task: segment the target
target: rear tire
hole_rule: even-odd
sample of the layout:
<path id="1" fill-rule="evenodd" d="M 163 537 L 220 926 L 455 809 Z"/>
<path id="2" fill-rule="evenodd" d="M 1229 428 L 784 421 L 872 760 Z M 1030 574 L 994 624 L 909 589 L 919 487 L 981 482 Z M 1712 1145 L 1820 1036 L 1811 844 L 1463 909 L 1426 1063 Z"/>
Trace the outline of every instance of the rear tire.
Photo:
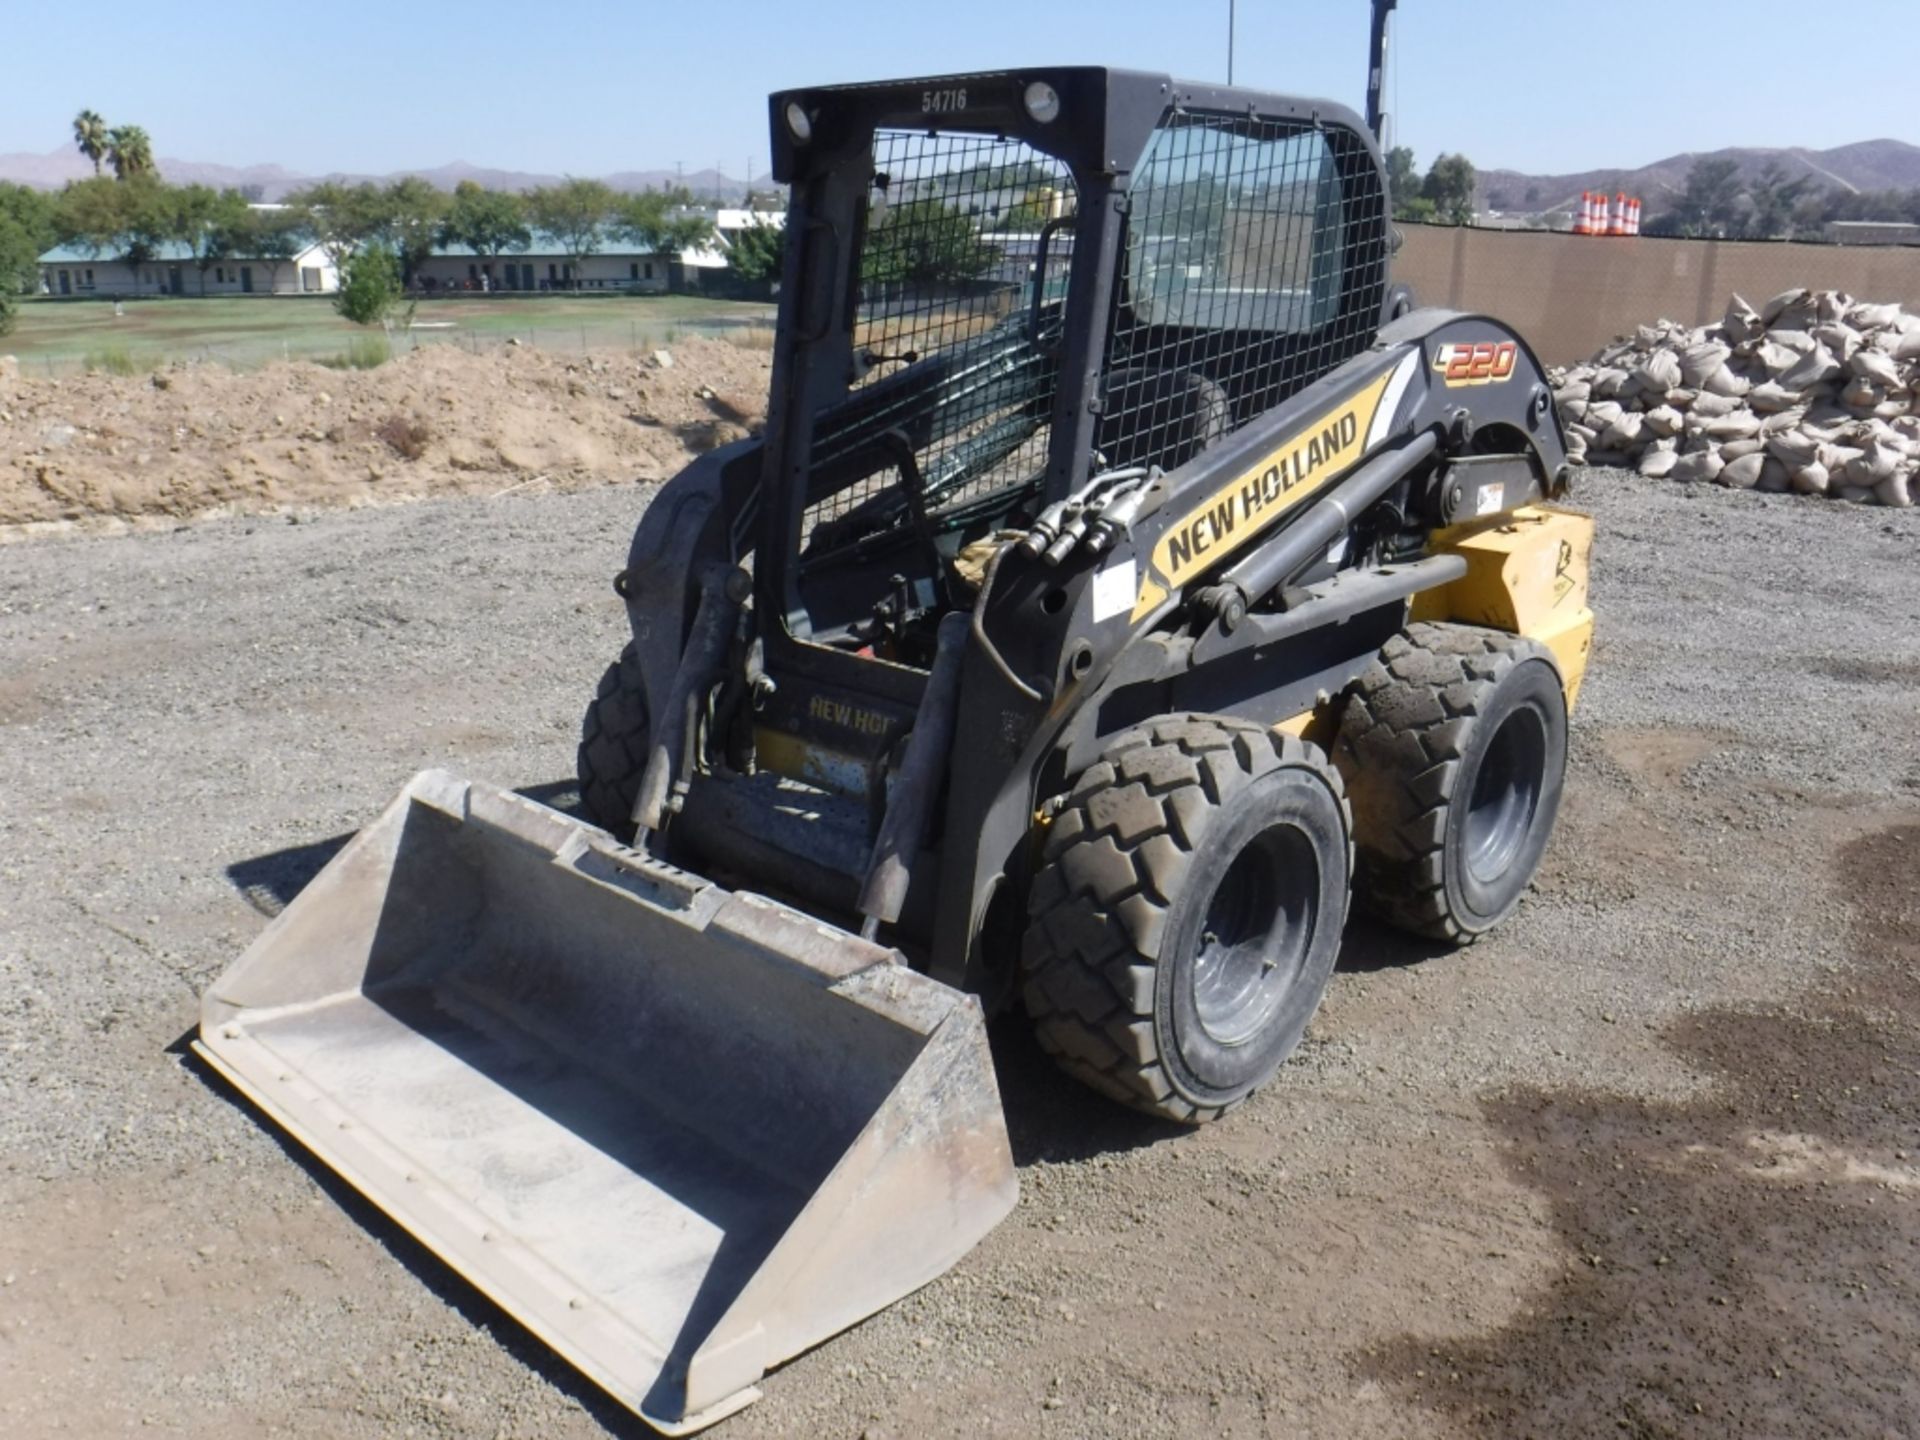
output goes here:
<path id="1" fill-rule="evenodd" d="M 1339 776 L 1316 748 L 1246 721 L 1209 716 L 1173 716 L 1122 735 L 1082 774 L 1047 834 L 1044 866 L 1033 883 L 1022 959 L 1023 995 L 1040 1044 L 1070 1074 L 1112 1098 L 1158 1116 L 1195 1124 L 1215 1119 L 1264 1084 L 1299 1043 L 1332 975 L 1346 915 L 1352 867 L 1349 816 Z"/>
<path id="2" fill-rule="evenodd" d="M 634 645 L 630 641 L 617 662 L 607 668 L 584 715 L 575 764 L 585 818 L 626 842 L 635 834 L 632 812 L 647 760 L 649 729 L 644 686 Z"/>
<path id="3" fill-rule="evenodd" d="M 1529 885 L 1550 838 L 1562 794 L 1567 748 L 1567 712 L 1560 677 L 1547 649 L 1524 637 L 1457 624 L 1414 624 L 1384 647 L 1347 703 L 1334 756 L 1352 798 L 1360 900 L 1381 919 L 1416 934 L 1464 946 L 1510 915 Z"/>

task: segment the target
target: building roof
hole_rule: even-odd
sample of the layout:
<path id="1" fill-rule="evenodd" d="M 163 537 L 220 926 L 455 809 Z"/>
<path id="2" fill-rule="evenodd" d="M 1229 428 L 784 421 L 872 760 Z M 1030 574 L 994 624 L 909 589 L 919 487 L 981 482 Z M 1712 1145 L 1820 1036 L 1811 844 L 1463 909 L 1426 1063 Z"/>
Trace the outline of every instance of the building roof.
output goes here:
<path id="1" fill-rule="evenodd" d="M 61 245 L 40 255 L 40 263 L 62 264 L 67 263 L 92 264 L 109 264 L 119 262 L 123 257 L 112 252 L 92 253 L 86 247 L 74 245 Z M 168 241 L 156 247 L 151 258 L 158 263 L 175 263 L 193 260 L 191 249 L 180 242 Z"/>
<path id="2" fill-rule="evenodd" d="M 713 242 L 688 249 L 683 256 L 689 263 L 722 264 L 727 233 L 763 224 L 783 229 L 785 216 L 734 209 L 703 212 L 715 225 L 718 251 Z M 525 250 L 502 252 L 501 259 L 530 257 L 562 259 L 569 258 L 572 252 L 564 241 L 549 232 L 530 230 L 531 242 Z M 608 258 L 648 258 L 660 253 L 610 238 L 587 253 Z M 460 244 L 444 244 L 434 247 L 433 258 L 486 259 L 469 246 Z"/>
<path id="3" fill-rule="evenodd" d="M 95 254 L 80 245 L 61 245 L 41 254 L 38 264 L 78 264 L 83 265 L 124 263 L 124 254 L 108 251 Z M 155 246 L 147 263 L 166 264 L 195 263 L 192 248 L 180 241 L 166 241 Z M 277 262 L 269 258 L 238 253 L 220 256 L 214 263 L 222 264 L 275 263 L 293 263 L 318 247 L 312 242 L 295 252 L 290 259 Z"/>

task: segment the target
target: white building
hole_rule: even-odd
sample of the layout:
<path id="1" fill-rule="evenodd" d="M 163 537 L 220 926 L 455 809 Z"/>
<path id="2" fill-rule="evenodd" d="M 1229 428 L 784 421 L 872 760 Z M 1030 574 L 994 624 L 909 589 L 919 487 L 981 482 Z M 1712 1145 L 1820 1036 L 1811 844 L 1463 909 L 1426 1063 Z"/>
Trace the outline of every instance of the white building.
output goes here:
<path id="1" fill-rule="evenodd" d="M 558 238 L 536 232 L 527 251 L 487 256 L 459 244 L 439 247 L 415 269 L 415 280 L 424 290 L 548 291 L 586 289 L 654 293 L 700 287 L 705 279 L 727 269 L 733 235 L 753 226 L 783 227 L 785 215 L 723 208 L 704 212 L 716 227 L 710 240 L 677 254 L 658 254 L 609 240 L 577 262 Z M 338 270 L 321 245 L 311 244 L 286 261 L 230 256 L 201 269 L 187 245 L 168 241 L 137 267 L 120 257 L 95 253 L 82 246 L 60 246 L 39 257 L 43 292 L 55 296 L 237 295 L 248 294 L 292 295 L 333 292 L 339 288 Z"/>
<path id="2" fill-rule="evenodd" d="M 604 240 L 594 252 L 574 260 L 565 243 L 554 236 L 535 231 L 528 250 L 488 257 L 462 245 L 441 246 L 415 269 L 415 280 L 428 290 L 620 290 L 639 293 L 663 293 L 673 289 L 699 288 L 703 275 L 726 269 L 733 235 L 756 225 L 784 226 L 784 215 L 736 209 L 702 211 L 714 224 L 714 234 L 708 241 L 674 255 L 645 251 L 620 241 Z"/>
<path id="3" fill-rule="evenodd" d="M 1833 221 L 1826 225 L 1826 238 L 1830 243 L 1846 245 L 1920 245 L 1920 225 L 1898 222 L 1856 221 Z"/>
<path id="4" fill-rule="evenodd" d="M 785 213 L 727 208 L 707 212 L 714 225 L 714 235 L 706 244 L 683 251 L 680 259 L 684 265 L 695 270 L 723 269 L 730 264 L 730 253 L 734 237 L 744 230 L 769 226 L 775 229 L 784 229 Z"/>
<path id="5" fill-rule="evenodd" d="M 499 291 L 594 290 L 614 289 L 652 293 L 664 292 L 671 287 L 676 258 L 611 245 L 575 261 L 563 243 L 538 233 L 528 250 L 488 257 L 461 245 L 442 246 L 416 267 L 414 281 L 429 292 L 450 289 Z"/>
<path id="6" fill-rule="evenodd" d="M 91 253 L 83 246 L 60 246 L 39 258 L 43 293 L 56 296 L 236 295 L 241 294 L 293 295 L 337 291 L 339 272 L 320 245 L 310 244 L 289 259 L 226 257 L 201 269 L 188 247 L 175 241 L 158 246 L 152 258 L 135 267 L 120 257 Z"/>

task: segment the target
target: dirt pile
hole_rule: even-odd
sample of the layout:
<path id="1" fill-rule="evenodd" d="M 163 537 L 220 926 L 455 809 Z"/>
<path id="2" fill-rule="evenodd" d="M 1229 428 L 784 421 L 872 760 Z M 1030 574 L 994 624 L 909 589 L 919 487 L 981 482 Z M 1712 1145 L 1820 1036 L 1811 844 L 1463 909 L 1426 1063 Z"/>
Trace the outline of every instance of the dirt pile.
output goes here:
<path id="1" fill-rule="evenodd" d="M 1920 317 L 1892 304 L 1865 304 L 1839 292 L 1795 289 L 1775 297 L 1757 310 L 1736 294 L 1720 324 L 1691 329 L 1663 320 L 1608 348 L 1590 362 L 1552 376 L 1575 462 L 1635 466 L 1643 475 L 1778 492 L 1794 491 L 1899 507 L 1911 505 L 1920 468 Z"/>
<path id="2" fill-rule="evenodd" d="M 692 337 L 665 351 L 641 355 L 559 356 L 517 346 L 475 355 L 450 346 L 426 346 L 369 371 L 338 371 L 306 363 L 278 364 L 249 374 L 195 362 L 132 378 L 97 374 L 51 380 L 26 379 L 0 359 L 0 526 L 18 535 L 74 525 L 171 519 L 213 512 L 349 506 L 533 484 L 564 488 L 667 477 L 694 456 L 758 427 L 767 389 L 768 353 L 723 341 Z"/>

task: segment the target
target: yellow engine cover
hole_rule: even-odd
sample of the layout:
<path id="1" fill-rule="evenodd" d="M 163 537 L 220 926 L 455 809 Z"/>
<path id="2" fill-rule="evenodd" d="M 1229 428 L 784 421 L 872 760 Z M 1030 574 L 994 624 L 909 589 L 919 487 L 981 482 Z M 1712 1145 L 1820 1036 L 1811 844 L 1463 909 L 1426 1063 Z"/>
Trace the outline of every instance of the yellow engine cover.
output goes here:
<path id="1" fill-rule="evenodd" d="M 1462 578 L 1414 597 L 1410 619 L 1479 625 L 1533 638 L 1549 649 L 1560 669 L 1569 709 L 1574 705 L 1590 656 L 1594 618 L 1588 606 L 1588 582 L 1594 523 L 1589 516 L 1547 505 L 1521 507 L 1507 515 L 1436 531 L 1431 539 L 1431 552 L 1459 554 L 1469 567 Z"/>

